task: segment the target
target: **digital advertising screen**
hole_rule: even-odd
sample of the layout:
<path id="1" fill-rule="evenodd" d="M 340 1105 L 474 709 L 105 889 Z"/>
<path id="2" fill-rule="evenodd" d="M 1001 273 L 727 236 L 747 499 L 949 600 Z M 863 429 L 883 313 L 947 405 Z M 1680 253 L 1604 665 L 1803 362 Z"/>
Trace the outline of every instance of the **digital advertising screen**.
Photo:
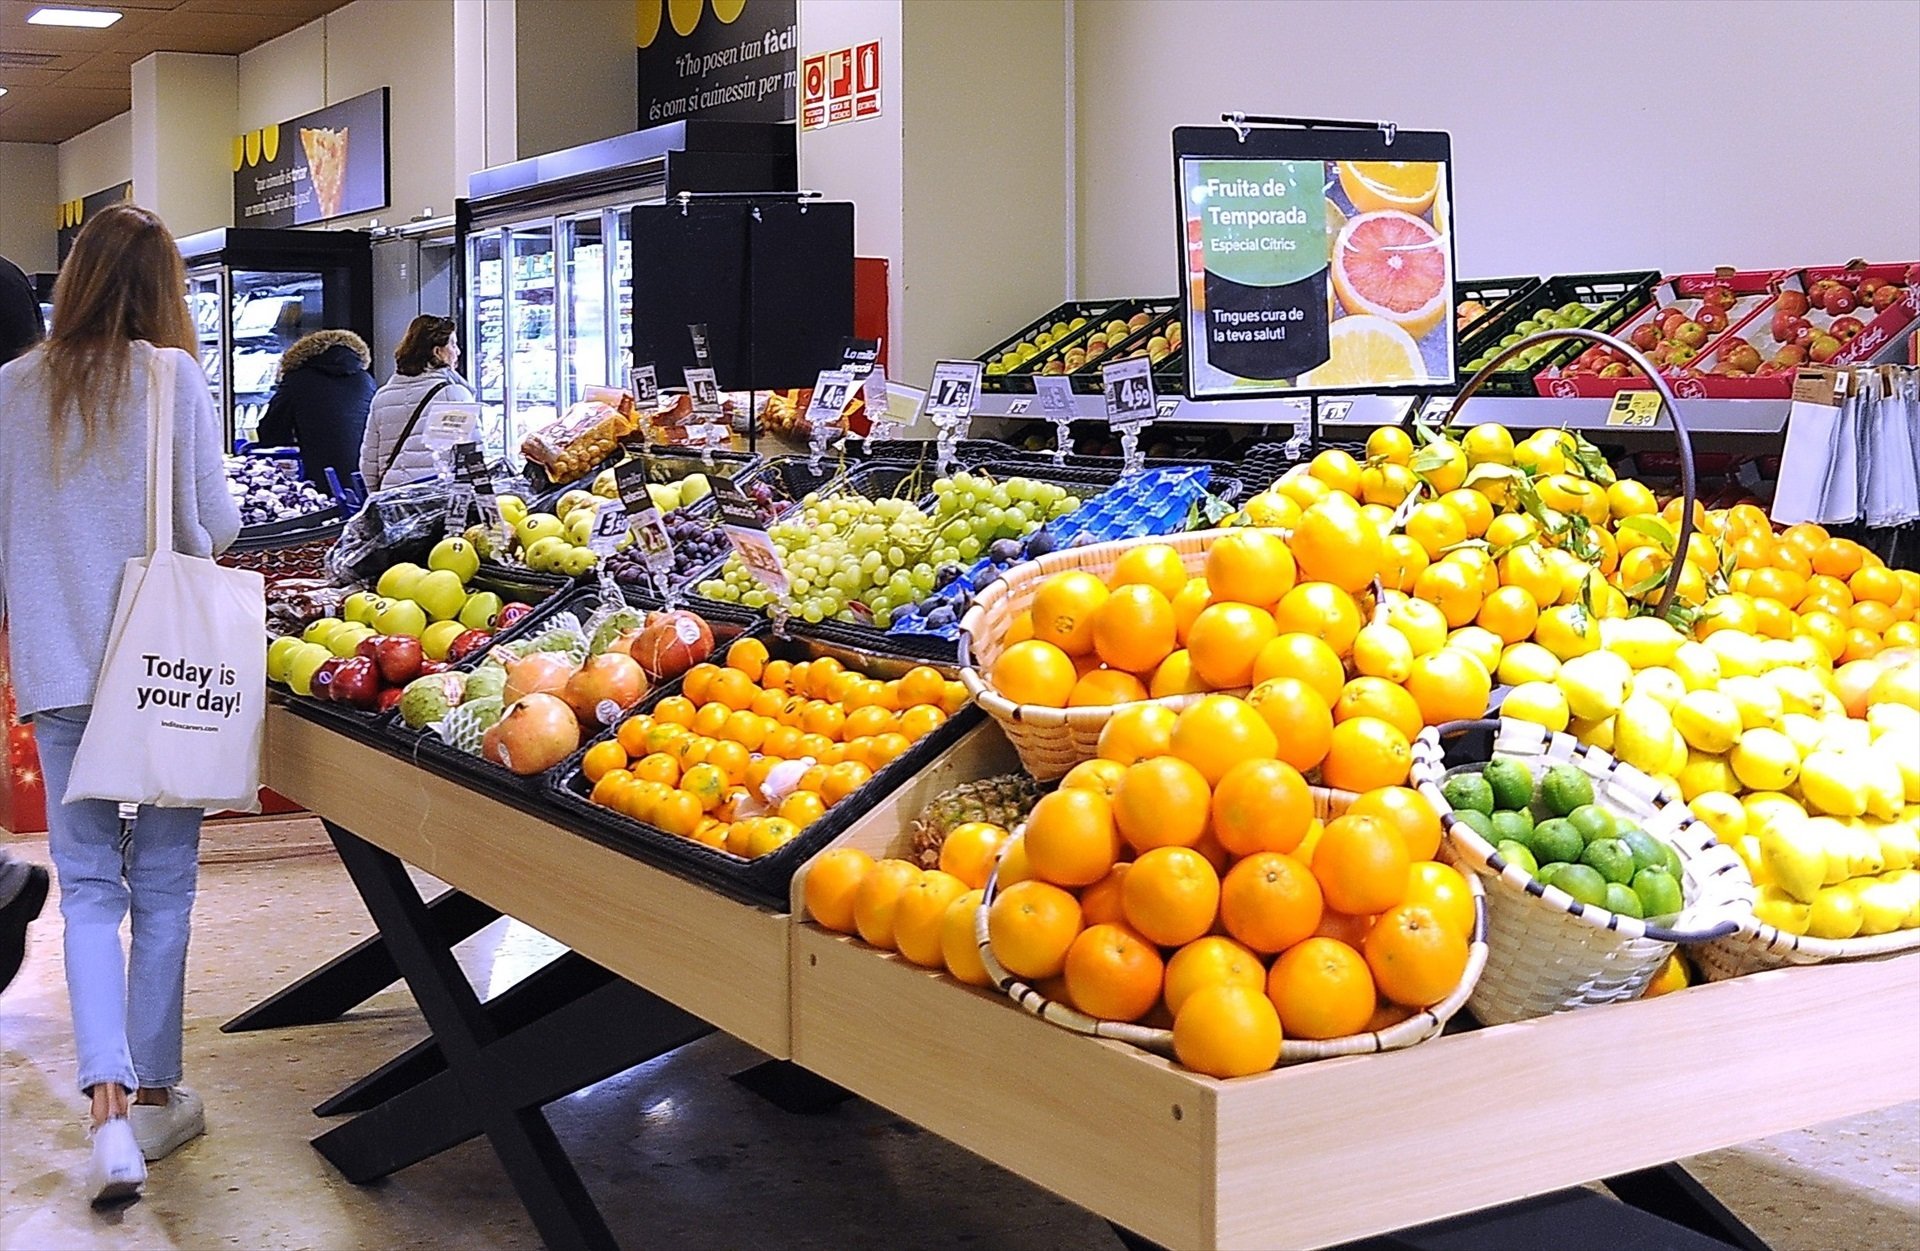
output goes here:
<path id="1" fill-rule="evenodd" d="M 1188 394 L 1196 399 L 1339 393 L 1393 394 L 1455 383 L 1450 141 L 1444 133 L 1400 132 L 1391 139 L 1379 129 L 1180 128 L 1174 132 Z"/>

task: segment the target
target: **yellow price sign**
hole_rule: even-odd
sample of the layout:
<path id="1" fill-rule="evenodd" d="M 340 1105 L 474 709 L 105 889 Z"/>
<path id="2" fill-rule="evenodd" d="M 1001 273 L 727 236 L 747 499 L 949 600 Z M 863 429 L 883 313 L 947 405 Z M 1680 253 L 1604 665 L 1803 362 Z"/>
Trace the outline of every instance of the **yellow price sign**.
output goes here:
<path id="1" fill-rule="evenodd" d="M 1663 402 L 1659 393 L 1651 390 L 1624 390 L 1615 394 L 1606 422 L 1608 427 L 1649 427 L 1654 426 Z"/>

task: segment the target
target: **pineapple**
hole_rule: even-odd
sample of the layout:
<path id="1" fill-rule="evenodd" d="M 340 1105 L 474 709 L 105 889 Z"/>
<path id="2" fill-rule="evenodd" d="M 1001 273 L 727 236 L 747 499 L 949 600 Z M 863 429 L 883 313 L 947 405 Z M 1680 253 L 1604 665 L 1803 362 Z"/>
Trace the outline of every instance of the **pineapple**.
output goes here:
<path id="1" fill-rule="evenodd" d="M 938 868 L 941 847 L 951 830 L 969 822 L 986 822 L 1010 829 L 1020 823 L 1040 795 L 1040 785 L 1025 774 L 1009 773 L 962 784 L 940 794 L 926 808 L 913 825 L 911 860 L 925 870 Z"/>

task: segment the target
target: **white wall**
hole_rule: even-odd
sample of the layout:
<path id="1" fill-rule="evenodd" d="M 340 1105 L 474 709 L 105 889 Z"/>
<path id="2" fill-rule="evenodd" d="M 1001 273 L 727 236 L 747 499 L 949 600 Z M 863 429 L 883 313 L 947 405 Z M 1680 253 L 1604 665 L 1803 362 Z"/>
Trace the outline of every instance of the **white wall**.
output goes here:
<path id="1" fill-rule="evenodd" d="M 232 141 L 236 103 L 236 64 L 232 56 L 161 51 L 147 55 L 132 66 L 132 115 L 133 177 L 138 202 L 159 214 L 177 238 L 229 225 L 232 214 Z"/>
<path id="2" fill-rule="evenodd" d="M 1911 260 L 1920 248 L 1920 3 L 1910 0 L 1798 3 L 1781 0 L 1644 3 L 1443 3 L 1228 0 L 1080 0 L 1076 3 L 1079 277 L 1087 294 L 1171 293 L 1177 286 L 1169 130 L 1176 124 L 1216 124 L 1222 111 L 1374 119 L 1453 133 L 1460 273 L 1468 277 L 1657 267 L 1670 272 L 1728 263 L 1761 266 L 1851 259 Z"/>
<path id="3" fill-rule="evenodd" d="M 517 151 L 520 158 L 548 153 L 637 130 L 637 60 L 635 42 L 635 8 L 632 0 L 515 0 Z"/>
<path id="4" fill-rule="evenodd" d="M 132 112 L 128 111 L 105 121 L 58 145 L 58 201 L 77 199 L 132 179 Z M 141 189 L 135 186 L 135 198 L 139 200 Z"/>
<path id="5" fill-rule="evenodd" d="M 53 270 L 57 263 L 57 217 L 58 155 L 55 145 L 34 143 L 0 142 L 0 253 L 28 274 Z"/>

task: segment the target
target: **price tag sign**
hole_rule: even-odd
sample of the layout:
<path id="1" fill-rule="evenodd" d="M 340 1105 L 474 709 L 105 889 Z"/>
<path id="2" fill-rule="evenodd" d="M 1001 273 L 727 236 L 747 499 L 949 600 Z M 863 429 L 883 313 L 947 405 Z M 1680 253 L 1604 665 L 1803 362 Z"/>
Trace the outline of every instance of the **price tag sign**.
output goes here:
<path id="1" fill-rule="evenodd" d="M 629 513 L 630 530 L 649 570 L 658 576 L 672 572 L 674 563 L 673 546 L 662 515 L 658 508 L 650 504 L 636 513 Z"/>
<path id="2" fill-rule="evenodd" d="M 843 370 L 821 370 L 813 388 L 806 418 L 808 425 L 814 428 L 836 427 L 840 424 L 843 412 L 853 392 L 853 380 L 850 372 Z"/>
<path id="3" fill-rule="evenodd" d="M 691 343 L 697 366 L 705 368 L 711 367 L 711 361 L 708 330 L 706 323 L 689 323 L 688 328 Z"/>
<path id="4" fill-rule="evenodd" d="M 616 551 L 629 532 L 629 516 L 623 504 L 617 500 L 606 500 L 597 505 L 589 535 L 588 549 L 604 559 Z"/>
<path id="5" fill-rule="evenodd" d="M 878 366 L 880 341 L 876 339 L 864 339 L 849 337 L 842 342 L 842 368 L 857 380 L 867 378 Z"/>
<path id="6" fill-rule="evenodd" d="M 480 417 L 480 404 L 465 402 L 435 402 L 428 405 L 422 419 L 421 437 L 427 447 L 437 452 L 445 451 L 460 443 L 470 441 Z"/>
<path id="7" fill-rule="evenodd" d="M 937 424 L 950 424 L 956 427 L 964 426 L 975 408 L 983 374 L 983 365 L 977 361 L 942 360 L 935 364 L 926 410 Z"/>
<path id="8" fill-rule="evenodd" d="M 1349 399 L 1331 399 L 1319 401 L 1319 413 L 1321 424 L 1338 424 L 1346 421 L 1353 410 L 1353 401 Z"/>
<path id="9" fill-rule="evenodd" d="M 1425 401 L 1416 420 L 1421 423 L 1432 424 L 1445 418 L 1452 407 L 1454 400 L 1451 396 L 1432 396 Z"/>
<path id="10" fill-rule="evenodd" d="M 904 425 L 902 421 L 896 419 L 891 409 L 893 387 L 888 382 L 884 367 L 876 365 L 867 376 L 862 388 L 869 427 L 866 442 L 869 448 L 876 442 L 897 438 Z"/>
<path id="11" fill-rule="evenodd" d="M 1028 397 L 1019 397 L 1007 401 L 1007 416 L 1018 416 L 1026 414 L 1030 409 L 1032 402 Z"/>
<path id="12" fill-rule="evenodd" d="M 716 414 L 720 412 L 719 392 L 714 370 L 710 367 L 690 367 L 684 371 L 686 386 L 696 412 Z"/>
<path id="13" fill-rule="evenodd" d="M 477 501 L 475 489 L 472 483 L 456 480 L 450 489 L 446 505 L 445 526 L 449 534 L 466 528 Z"/>
<path id="14" fill-rule="evenodd" d="M 713 483 L 713 494 L 721 524 L 732 548 L 752 577 L 783 599 L 789 592 L 789 581 L 778 552 L 766 530 L 766 523 L 735 482 L 725 478 L 716 478 Z"/>
<path id="15" fill-rule="evenodd" d="M 1610 427 L 1653 427 L 1663 403 L 1658 392 L 1650 390 L 1623 390 L 1615 394 L 1605 423 Z"/>
<path id="16" fill-rule="evenodd" d="M 629 369 L 628 390 L 633 395 L 637 409 L 650 415 L 658 406 L 659 390 L 656 367 L 652 362 Z"/>
<path id="17" fill-rule="evenodd" d="M 1035 396 L 1041 417 L 1056 424 L 1073 420 L 1076 414 L 1076 404 L 1070 379 L 1055 374 L 1034 377 Z"/>
<path id="18" fill-rule="evenodd" d="M 1102 366 L 1102 378 L 1106 413 L 1110 426 L 1139 428 L 1157 417 L 1157 407 L 1151 376 L 1151 362 L 1143 357 Z"/>
<path id="19" fill-rule="evenodd" d="M 637 515 L 640 511 L 653 506 L 650 492 L 648 488 L 651 479 L 644 456 L 633 456 L 619 463 L 614 469 L 616 489 L 620 499 L 629 514 Z"/>

